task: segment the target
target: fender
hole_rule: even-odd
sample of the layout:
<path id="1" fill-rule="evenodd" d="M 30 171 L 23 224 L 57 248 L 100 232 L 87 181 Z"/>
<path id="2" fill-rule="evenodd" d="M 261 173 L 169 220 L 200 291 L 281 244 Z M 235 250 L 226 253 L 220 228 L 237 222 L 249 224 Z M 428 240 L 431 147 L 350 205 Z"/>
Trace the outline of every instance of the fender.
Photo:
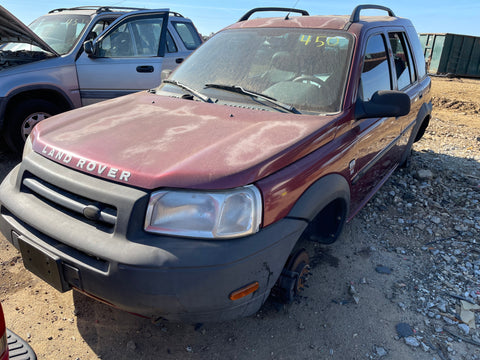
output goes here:
<path id="1" fill-rule="evenodd" d="M 433 106 L 432 105 L 431 101 L 427 103 L 423 103 L 417 115 L 417 117 L 415 127 L 413 130 L 412 135 L 415 134 L 413 143 L 414 142 L 421 140 L 420 139 L 423 135 L 423 133 L 420 134 L 420 137 L 418 137 L 420 128 L 423 124 L 425 118 L 427 122 L 427 123 L 425 127 L 426 128 L 431 115 Z"/>
<path id="2" fill-rule="evenodd" d="M 8 105 L 13 98 L 22 94 L 31 92 L 42 91 L 50 91 L 55 93 L 63 100 L 64 104 L 68 105 L 69 109 L 72 109 L 80 106 L 81 105 L 76 106 L 70 97 L 61 89 L 55 86 L 46 84 L 38 84 L 36 85 L 31 85 L 19 88 L 12 91 L 0 101 L 0 129 L 2 129 L 4 124 L 5 119 L 5 115 Z"/>
<path id="3" fill-rule="evenodd" d="M 342 176 L 338 174 L 330 174 L 323 177 L 310 186 L 302 195 L 293 207 L 287 216 L 287 218 L 297 218 L 304 219 L 307 221 L 312 221 L 320 211 L 333 201 L 337 199 L 343 199 L 347 206 L 347 213 L 348 215 L 350 200 L 350 187 L 346 179 Z"/>
<path id="4" fill-rule="evenodd" d="M 432 105 L 431 101 L 427 103 L 423 103 L 418 113 L 415 121 L 409 126 L 413 126 L 413 128 L 410 137 L 403 154 L 400 162 L 401 166 L 406 163 L 411 151 L 414 142 L 419 141 L 423 135 L 423 132 L 419 133 L 420 129 L 426 120 L 424 131 L 428 125 L 430 118 L 432 110 Z"/>

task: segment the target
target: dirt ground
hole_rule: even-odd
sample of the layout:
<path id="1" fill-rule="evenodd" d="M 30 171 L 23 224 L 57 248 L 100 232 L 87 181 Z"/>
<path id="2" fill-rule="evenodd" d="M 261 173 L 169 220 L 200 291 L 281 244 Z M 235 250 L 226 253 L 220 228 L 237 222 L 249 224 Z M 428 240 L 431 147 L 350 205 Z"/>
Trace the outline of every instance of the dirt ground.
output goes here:
<path id="1" fill-rule="evenodd" d="M 213 324 L 184 324 L 161 321 L 155 324 L 149 321 L 109 307 L 75 292 L 59 293 L 24 269 L 19 252 L 0 235 L 0 296 L 8 327 L 28 341 L 41 359 L 337 359 L 480 359 L 480 346 L 462 341 L 456 337 L 431 334 L 427 325 L 431 320 L 422 315 L 423 308 L 415 302 L 418 298 L 418 286 L 411 279 L 420 279 L 432 271 L 431 253 L 421 250 L 433 238 L 442 238 L 420 226 L 397 230 L 396 226 L 386 226 L 398 209 L 394 201 L 386 201 L 398 182 L 415 181 L 406 171 L 395 173 L 391 183 L 385 185 L 367 207 L 347 225 L 341 238 L 332 245 L 305 244 L 311 254 L 312 274 L 302 297 L 289 306 L 283 306 L 270 299 L 255 316 L 230 322 Z M 457 131 L 465 145 L 459 146 L 463 155 L 445 157 L 449 168 L 464 169 L 463 158 L 475 156 L 477 160 L 469 160 L 469 166 L 480 168 L 480 80 L 439 78 L 433 80 L 434 110 L 432 122 L 425 139 L 414 146 L 413 167 L 430 161 L 428 156 L 439 157 L 448 132 Z M 421 346 L 409 345 L 399 337 L 396 328 L 399 323 L 409 323 L 418 339 L 424 339 Z M 18 162 L 12 155 L 0 154 L 0 178 Z M 396 224 L 414 220 L 415 214 L 406 213 Z M 471 171 L 469 175 L 480 186 L 479 174 Z M 379 272 L 379 265 L 391 272 Z M 475 192 L 471 204 L 478 198 Z"/>

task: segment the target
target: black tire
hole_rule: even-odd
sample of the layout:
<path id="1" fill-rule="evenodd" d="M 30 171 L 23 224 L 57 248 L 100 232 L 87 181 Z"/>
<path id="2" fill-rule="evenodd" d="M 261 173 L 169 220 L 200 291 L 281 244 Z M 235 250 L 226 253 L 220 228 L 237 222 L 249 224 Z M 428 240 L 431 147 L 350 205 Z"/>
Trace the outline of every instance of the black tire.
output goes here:
<path id="1" fill-rule="evenodd" d="M 49 117 L 61 112 L 60 107 L 49 101 L 41 99 L 27 99 L 14 104 L 12 107 L 6 114 L 5 123 L 3 134 L 5 141 L 11 150 L 15 152 L 21 152 L 23 148 L 26 139 L 37 123 Z"/>

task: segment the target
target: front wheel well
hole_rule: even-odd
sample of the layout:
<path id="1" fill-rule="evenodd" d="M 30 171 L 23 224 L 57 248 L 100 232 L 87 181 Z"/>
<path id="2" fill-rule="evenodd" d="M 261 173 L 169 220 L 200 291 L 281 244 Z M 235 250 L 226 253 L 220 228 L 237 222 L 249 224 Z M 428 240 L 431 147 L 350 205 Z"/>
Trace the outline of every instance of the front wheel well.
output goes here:
<path id="1" fill-rule="evenodd" d="M 45 89 L 41 91 L 37 90 L 32 90 L 17 94 L 9 99 L 6 109 L 4 119 L 2 126 L 2 135 L 6 143 L 11 150 L 18 153 L 22 150 L 26 139 L 29 135 L 37 123 L 51 116 L 58 114 L 71 108 L 67 99 L 63 97 L 60 93 L 53 90 Z"/>
<path id="2" fill-rule="evenodd" d="M 325 206 L 309 223 L 302 237 L 314 241 L 326 244 L 334 243 L 340 235 L 347 217 L 348 205 L 344 198 L 336 198 Z"/>
<path id="3" fill-rule="evenodd" d="M 7 114 L 16 106 L 25 101 L 36 99 L 43 100 L 51 102 L 55 104 L 63 111 L 71 110 L 73 107 L 65 97 L 60 93 L 54 90 L 48 89 L 42 89 L 40 90 L 33 90 L 27 91 L 14 95 L 9 101 L 7 105 L 5 110 Z"/>

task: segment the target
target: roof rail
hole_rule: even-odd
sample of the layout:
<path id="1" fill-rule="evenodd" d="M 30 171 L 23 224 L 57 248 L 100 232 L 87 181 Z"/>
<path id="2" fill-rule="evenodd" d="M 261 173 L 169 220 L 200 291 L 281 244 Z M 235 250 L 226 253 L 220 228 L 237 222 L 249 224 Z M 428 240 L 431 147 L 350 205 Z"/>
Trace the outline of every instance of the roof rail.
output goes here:
<path id="1" fill-rule="evenodd" d="M 148 9 L 144 8 L 122 7 L 102 6 L 80 6 L 82 7 L 64 8 L 60 8 L 49 11 L 49 13 L 60 12 L 70 10 L 95 10 L 97 14 L 98 13 L 104 12 L 125 11 L 134 11 L 146 10 Z M 185 17 L 181 14 L 173 11 L 169 11 L 169 15 L 173 16 L 174 17 L 179 17 L 183 18 Z"/>
<path id="2" fill-rule="evenodd" d="M 183 17 L 181 18 L 185 17 L 181 14 L 177 12 L 169 11 L 169 15 L 171 15 L 175 17 Z"/>
<path id="3" fill-rule="evenodd" d="M 145 8 L 122 7 L 111 6 L 80 6 L 82 7 L 62 8 L 54 9 L 48 12 L 49 13 L 60 12 L 70 10 L 95 10 L 97 13 L 102 12 L 125 11 L 125 10 L 130 11 L 141 10 L 145 10 Z"/>
<path id="4" fill-rule="evenodd" d="M 387 12 L 389 16 L 394 17 L 395 17 L 395 15 L 393 11 L 389 8 L 384 6 L 378 5 L 364 4 L 366 5 L 359 5 L 355 7 L 353 11 L 349 20 L 352 23 L 359 22 L 360 20 L 360 13 L 362 10 L 369 9 L 383 10 Z"/>
<path id="5" fill-rule="evenodd" d="M 301 14 L 303 16 L 307 16 L 310 14 L 305 10 L 291 8 L 271 7 L 262 7 L 260 8 L 255 8 L 249 11 L 242 16 L 238 21 L 239 22 L 247 20 L 251 17 L 250 16 L 256 12 L 264 12 L 273 11 L 288 12 L 288 13 L 292 12 Z"/>
<path id="6" fill-rule="evenodd" d="M 360 12 L 363 10 L 369 9 L 382 10 L 387 11 L 389 16 L 394 17 L 396 17 L 395 16 L 394 12 L 389 8 L 384 6 L 379 5 L 366 4 L 362 5 L 359 5 L 354 8 L 350 17 L 349 21 L 345 24 L 344 29 L 344 30 L 348 30 L 349 28 L 352 24 L 360 21 Z"/>

